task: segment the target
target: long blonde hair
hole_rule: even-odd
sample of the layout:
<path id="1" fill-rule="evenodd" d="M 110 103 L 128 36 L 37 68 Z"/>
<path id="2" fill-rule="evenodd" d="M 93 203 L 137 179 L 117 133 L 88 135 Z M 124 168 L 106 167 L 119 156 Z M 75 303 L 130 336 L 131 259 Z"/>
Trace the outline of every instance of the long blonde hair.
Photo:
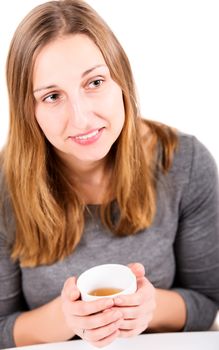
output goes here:
<path id="1" fill-rule="evenodd" d="M 33 266 L 52 263 L 65 257 L 73 251 L 80 240 L 84 226 L 84 205 L 77 192 L 63 164 L 45 137 L 38 125 L 34 113 L 34 102 L 32 80 L 33 70 L 35 59 L 41 48 L 59 36 L 82 33 L 90 37 L 101 51 L 112 77 L 122 89 L 125 111 L 125 121 L 123 129 L 119 137 L 111 149 L 109 157 L 112 163 L 111 192 L 114 196 L 114 201 L 106 199 L 101 207 L 100 212 L 103 223 L 116 234 L 124 235 L 133 234 L 142 229 L 151 225 L 156 211 L 156 193 L 155 172 L 157 168 L 156 157 L 156 146 L 158 142 L 162 147 L 162 160 L 160 165 L 165 173 L 170 167 L 177 142 L 177 138 L 174 132 L 169 128 L 150 121 L 144 121 L 150 131 L 150 145 L 145 153 L 143 141 L 140 135 L 140 119 L 133 77 L 128 59 L 120 44 L 108 26 L 93 9 L 82 0 L 65 0 L 61 1 L 50 1 L 35 8 L 27 15 L 18 27 L 11 42 L 7 63 L 7 80 L 9 96 L 10 114 L 10 125 L 8 138 L 3 155 L 3 170 L 6 184 L 10 197 L 16 220 L 16 233 L 12 250 L 12 259 L 18 259 L 23 266 Z M 113 203 L 116 203 L 120 215 L 117 221 L 113 222 L 111 213 Z"/>

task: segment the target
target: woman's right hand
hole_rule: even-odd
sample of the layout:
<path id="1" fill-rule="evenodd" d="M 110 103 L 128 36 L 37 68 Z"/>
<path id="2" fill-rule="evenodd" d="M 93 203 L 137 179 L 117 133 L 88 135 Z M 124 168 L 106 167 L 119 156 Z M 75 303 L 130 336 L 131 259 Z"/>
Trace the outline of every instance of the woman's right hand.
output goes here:
<path id="1" fill-rule="evenodd" d="M 113 340 L 119 336 L 119 328 L 123 318 L 122 311 L 112 309 L 114 305 L 113 299 L 109 298 L 105 298 L 88 302 L 80 300 L 80 293 L 76 285 L 76 281 L 75 276 L 67 279 L 62 290 L 61 295 L 62 310 L 68 327 L 77 335 L 97 347 L 102 347 L 110 344 Z"/>

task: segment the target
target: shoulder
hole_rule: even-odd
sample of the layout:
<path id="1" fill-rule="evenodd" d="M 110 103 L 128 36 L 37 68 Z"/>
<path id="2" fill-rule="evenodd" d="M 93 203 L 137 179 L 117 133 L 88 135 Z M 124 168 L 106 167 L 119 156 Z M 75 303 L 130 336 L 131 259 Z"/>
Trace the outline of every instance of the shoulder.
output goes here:
<path id="1" fill-rule="evenodd" d="M 181 172 L 188 175 L 188 180 L 193 176 L 200 176 L 206 173 L 211 174 L 217 174 L 218 171 L 216 163 L 212 155 L 208 149 L 198 138 L 193 135 L 186 134 L 179 131 L 178 136 L 178 146 L 176 150 L 171 171 L 176 173 Z"/>
<path id="2" fill-rule="evenodd" d="M 178 145 L 170 172 L 170 179 L 171 185 L 181 193 L 181 203 L 184 207 L 189 204 L 201 207 L 203 202 L 207 203 L 210 201 L 209 207 L 213 203 L 218 203 L 219 194 L 218 169 L 215 161 L 212 155 L 206 146 L 199 140 L 195 136 L 182 133 L 179 133 L 179 140 Z"/>

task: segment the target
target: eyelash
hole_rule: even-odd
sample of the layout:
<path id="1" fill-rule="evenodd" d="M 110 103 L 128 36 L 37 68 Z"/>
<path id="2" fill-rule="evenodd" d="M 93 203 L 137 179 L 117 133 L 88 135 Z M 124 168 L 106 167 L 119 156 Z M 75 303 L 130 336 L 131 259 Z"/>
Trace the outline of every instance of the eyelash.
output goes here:
<path id="1" fill-rule="evenodd" d="M 42 99 L 43 102 L 47 102 L 51 103 L 56 102 L 60 95 L 59 93 L 54 92 L 52 93 L 51 93 Z M 93 89 L 98 88 L 103 84 L 104 80 L 99 78 L 100 79 L 96 79 L 89 82 L 88 84 L 89 88 L 92 83 L 93 85 L 93 87 L 90 87 Z M 55 97 L 55 101 L 48 101 L 49 97 L 50 98 L 54 97 L 53 98 Z M 95 85 L 96 82 L 99 82 L 98 85 Z"/>
<path id="2" fill-rule="evenodd" d="M 48 99 L 52 97 L 57 96 L 55 97 L 59 96 L 59 93 L 52 93 L 43 98 L 43 102 L 47 102 Z M 56 97 L 55 102 L 57 99 Z"/>
<path id="3" fill-rule="evenodd" d="M 94 86 L 94 88 L 97 88 L 103 84 L 104 80 L 100 78 L 99 79 L 91 80 L 93 81 L 89 82 L 88 86 L 89 84 L 89 86 L 94 83 L 99 82 L 100 84 Z"/>

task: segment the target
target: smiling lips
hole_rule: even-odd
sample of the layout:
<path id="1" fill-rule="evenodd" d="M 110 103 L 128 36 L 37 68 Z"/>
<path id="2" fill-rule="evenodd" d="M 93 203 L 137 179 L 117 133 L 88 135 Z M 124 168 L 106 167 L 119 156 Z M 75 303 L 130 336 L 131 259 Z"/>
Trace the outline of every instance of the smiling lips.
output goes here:
<path id="1" fill-rule="evenodd" d="M 83 145 L 89 145 L 97 141 L 100 137 L 104 129 L 105 128 L 102 128 L 98 129 L 92 130 L 85 134 L 81 134 L 76 136 L 70 136 L 70 139 L 78 144 Z"/>

